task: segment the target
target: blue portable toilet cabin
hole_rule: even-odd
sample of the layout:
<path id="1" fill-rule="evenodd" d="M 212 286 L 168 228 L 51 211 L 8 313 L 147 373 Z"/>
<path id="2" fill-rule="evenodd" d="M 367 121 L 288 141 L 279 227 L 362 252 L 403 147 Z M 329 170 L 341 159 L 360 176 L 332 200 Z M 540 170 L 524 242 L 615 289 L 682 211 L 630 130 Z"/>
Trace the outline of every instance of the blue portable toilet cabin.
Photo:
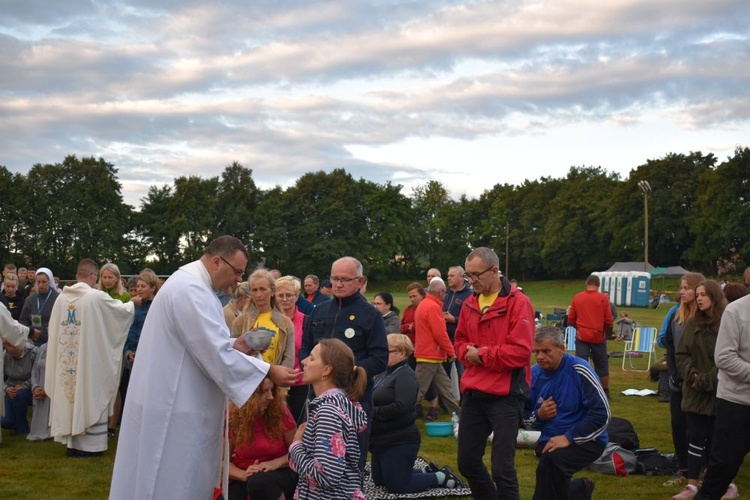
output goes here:
<path id="1" fill-rule="evenodd" d="M 592 273 L 600 278 L 600 291 L 608 295 L 611 302 L 618 306 L 649 307 L 650 280 L 651 278 L 649 272 L 631 271 L 606 271 Z"/>

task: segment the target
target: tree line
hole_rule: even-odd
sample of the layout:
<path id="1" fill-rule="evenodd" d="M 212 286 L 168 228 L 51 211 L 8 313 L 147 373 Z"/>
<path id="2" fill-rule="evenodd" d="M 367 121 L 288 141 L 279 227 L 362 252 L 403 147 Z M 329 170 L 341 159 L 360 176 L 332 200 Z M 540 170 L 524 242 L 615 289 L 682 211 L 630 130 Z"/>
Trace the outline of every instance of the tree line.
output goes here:
<path id="1" fill-rule="evenodd" d="M 598 167 L 571 167 L 564 178 L 544 177 L 518 185 L 496 184 L 476 198 L 454 197 L 443 183 L 431 180 L 405 194 L 403 186 L 354 178 L 343 169 L 306 173 L 289 188 L 260 189 L 253 180 L 251 169 L 235 162 L 216 177 L 185 176 L 176 178 L 172 185 L 151 186 L 137 209 L 124 203 L 116 167 L 102 158 L 67 156 L 62 163 L 34 165 L 25 176 L 0 165 L 0 195 L 4 203 L 0 218 L 1 261 L 48 266 L 59 276 L 71 276 L 79 259 L 86 257 L 117 263 L 125 275 L 147 266 L 165 274 L 198 257 L 211 239 L 223 234 L 233 234 L 246 243 L 253 262 L 281 269 L 283 273 L 327 275 L 331 262 L 343 254 L 360 257 L 371 280 L 420 278 L 426 268 L 462 264 L 471 247 L 488 246 L 497 251 L 504 269 L 507 256 L 509 276 L 523 280 L 577 278 L 609 267 L 614 261 L 642 261 L 644 256 L 644 201 L 637 182 L 647 180 L 653 189 L 649 197 L 649 261 L 655 265 L 679 265 L 709 274 L 740 273 L 750 262 L 750 239 L 746 221 L 750 220 L 750 149 L 739 147 L 722 163 L 711 153 L 668 154 L 632 169 L 627 179 Z"/>

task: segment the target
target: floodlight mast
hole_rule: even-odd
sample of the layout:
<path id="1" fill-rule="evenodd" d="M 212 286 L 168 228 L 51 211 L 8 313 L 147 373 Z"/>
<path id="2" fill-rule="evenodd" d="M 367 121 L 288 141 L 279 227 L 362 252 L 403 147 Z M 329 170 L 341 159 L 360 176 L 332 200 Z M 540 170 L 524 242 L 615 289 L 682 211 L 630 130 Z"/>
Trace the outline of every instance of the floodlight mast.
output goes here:
<path id="1" fill-rule="evenodd" d="M 637 183 L 638 188 L 642 192 L 644 199 L 644 230 L 645 234 L 644 243 L 644 271 L 648 273 L 648 250 L 649 246 L 648 239 L 649 232 L 648 227 L 648 200 L 649 196 L 652 192 L 651 186 L 647 180 L 642 180 Z"/>

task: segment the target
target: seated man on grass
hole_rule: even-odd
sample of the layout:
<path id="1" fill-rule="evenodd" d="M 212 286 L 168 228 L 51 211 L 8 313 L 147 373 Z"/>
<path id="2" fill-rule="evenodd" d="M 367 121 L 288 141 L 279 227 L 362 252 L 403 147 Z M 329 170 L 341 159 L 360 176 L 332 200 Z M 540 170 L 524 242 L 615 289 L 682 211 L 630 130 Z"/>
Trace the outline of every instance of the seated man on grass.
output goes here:
<path id="1" fill-rule="evenodd" d="M 536 471 L 534 500 L 553 499 L 590 499 L 594 484 L 590 479 L 582 478 L 571 482 L 571 476 L 599 458 L 607 444 L 607 427 L 610 417 L 608 400 L 597 376 L 586 361 L 566 353 L 563 332 L 555 327 L 540 327 L 535 334 L 533 350 L 538 363 L 532 367 L 532 387 L 526 411 L 527 422 L 542 432 L 536 444 L 536 454 L 541 458 Z"/>

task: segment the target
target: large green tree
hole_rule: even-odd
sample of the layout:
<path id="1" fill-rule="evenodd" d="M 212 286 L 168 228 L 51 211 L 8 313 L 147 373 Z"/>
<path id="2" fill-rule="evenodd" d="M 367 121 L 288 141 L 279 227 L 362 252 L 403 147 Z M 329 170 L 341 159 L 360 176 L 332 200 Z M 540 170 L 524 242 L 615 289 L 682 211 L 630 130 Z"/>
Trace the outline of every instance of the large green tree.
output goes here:
<path id="1" fill-rule="evenodd" d="M 715 169 L 705 171 L 699 179 L 700 190 L 695 209 L 690 214 L 688 219 L 696 236 L 696 242 L 687 249 L 686 254 L 704 270 L 711 273 L 741 273 L 745 266 L 750 265 L 750 239 L 748 228 L 750 217 L 750 149 L 738 147 L 730 158 Z"/>
<path id="2" fill-rule="evenodd" d="M 24 254 L 36 265 L 48 265 L 57 273 L 71 274 L 81 258 L 92 258 L 98 261 L 115 260 L 123 243 L 123 235 L 131 230 L 129 215 L 131 208 L 123 203 L 117 172 L 113 165 L 100 158 L 87 157 L 80 159 L 70 154 L 61 164 L 34 165 L 27 176 L 27 182 L 33 195 L 28 198 L 28 210 L 24 212 L 22 218 L 25 230 L 29 238 L 20 244 Z"/>
<path id="3" fill-rule="evenodd" d="M 551 277 L 582 276 L 594 271 L 605 269 L 610 263 L 607 255 L 606 214 L 606 206 L 613 190 L 619 180 L 617 174 L 609 173 L 599 167 L 572 167 L 555 195 L 547 206 L 545 221 L 542 232 L 544 241 L 541 253 L 547 271 Z"/>

